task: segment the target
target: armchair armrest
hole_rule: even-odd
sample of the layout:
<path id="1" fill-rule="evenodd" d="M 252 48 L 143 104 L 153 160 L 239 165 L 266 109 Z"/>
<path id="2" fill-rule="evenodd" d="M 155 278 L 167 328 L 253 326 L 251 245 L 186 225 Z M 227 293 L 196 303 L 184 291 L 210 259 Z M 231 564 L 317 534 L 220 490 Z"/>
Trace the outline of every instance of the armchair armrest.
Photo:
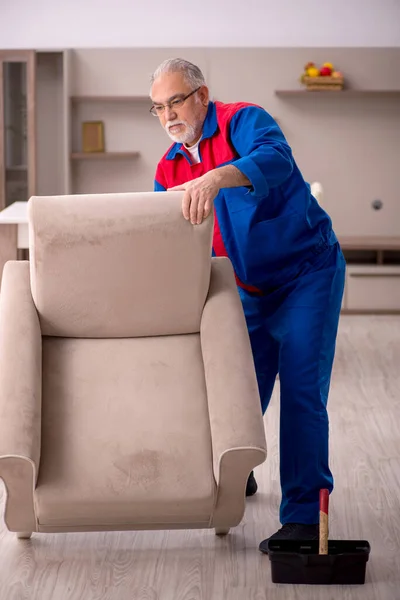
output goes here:
<path id="1" fill-rule="evenodd" d="M 41 432 L 41 405 L 42 345 L 41 330 L 38 315 L 31 295 L 29 261 L 10 261 L 4 265 L 0 297 L 0 476 L 6 485 L 7 495 L 5 518 L 8 529 L 15 531 L 36 531 L 33 494 L 37 478 L 40 458 Z"/>
<path id="2" fill-rule="evenodd" d="M 203 313 L 201 327 L 201 340 L 206 381 L 212 442 L 214 474 L 218 486 L 217 501 L 213 520 L 221 527 L 226 516 L 226 523 L 239 522 L 244 510 L 245 487 L 249 473 L 256 466 L 265 461 L 267 452 L 264 426 L 256 374 L 246 322 L 231 263 L 228 258 L 215 258 L 212 263 L 210 291 Z M 235 507 L 231 500 L 243 496 L 243 503 L 238 503 Z"/>

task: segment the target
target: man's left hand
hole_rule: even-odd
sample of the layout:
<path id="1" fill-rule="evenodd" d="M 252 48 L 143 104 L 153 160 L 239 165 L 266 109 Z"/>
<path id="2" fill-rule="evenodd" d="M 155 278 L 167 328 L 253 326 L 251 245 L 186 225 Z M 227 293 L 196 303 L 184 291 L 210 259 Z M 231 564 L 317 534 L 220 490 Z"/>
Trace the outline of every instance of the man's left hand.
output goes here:
<path id="1" fill-rule="evenodd" d="M 217 182 L 217 176 L 211 171 L 202 176 L 193 180 L 189 181 L 184 184 L 168 188 L 168 191 L 184 191 L 182 206 L 183 216 L 193 224 L 201 224 L 203 220 L 210 214 L 213 207 L 213 202 L 219 191 L 219 186 Z"/>

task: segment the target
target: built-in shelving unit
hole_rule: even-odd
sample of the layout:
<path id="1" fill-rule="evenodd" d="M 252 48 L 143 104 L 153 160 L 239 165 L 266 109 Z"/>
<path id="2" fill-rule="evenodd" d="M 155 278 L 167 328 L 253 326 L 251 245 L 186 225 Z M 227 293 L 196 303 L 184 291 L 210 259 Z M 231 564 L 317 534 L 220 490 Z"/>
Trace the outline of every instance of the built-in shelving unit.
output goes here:
<path id="1" fill-rule="evenodd" d="M 312 56 L 307 48 L 277 49 L 188 49 L 184 53 L 205 72 L 213 98 L 228 102 L 250 101 L 265 107 L 281 124 L 306 179 L 320 181 L 327 193 L 322 205 L 331 216 L 347 262 L 344 312 L 400 312 L 400 207 L 397 180 L 400 127 L 400 72 L 387 66 L 399 64 L 400 50 L 391 48 L 371 49 L 332 48 L 326 58 L 326 49 L 316 49 Z M 0 51 L 0 92 L 3 96 L 0 124 L 5 143 L 0 144 L 0 208 L 16 201 L 25 201 L 32 195 L 111 193 L 153 190 L 157 163 L 172 143 L 159 120 L 150 114 L 149 75 L 166 56 L 165 49 L 101 49 L 84 49 L 24 51 Z M 308 90 L 299 80 L 300 69 L 311 59 L 321 63 L 328 58 L 345 72 L 345 88 L 337 90 Z M 82 135 L 84 122 L 104 123 L 104 145 L 101 152 L 83 153 Z M 11 96 L 18 111 L 9 111 Z M 236 77 L 229 76 L 234 63 Z"/>
<path id="2" fill-rule="evenodd" d="M 99 190 L 106 191 L 125 191 L 136 188 L 139 175 L 136 160 L 143 155 L 143 130 L 154 124 L 154 119 L 149 112 L 151 104 L 149 97 L 143 94 L 107 94 L 99 90 L 98 94 L 94 93 L 70 94 L 67 101 L 69 107 L 70 129 L 70 190 L 74 193 L 88 193 Z M 98 121 L 103 123 L 105 140 L 103 151 L 99 152 L 84 152 L 82 142 L 82 123 L 88 121 Z"/>
<path id="3" fill-rule="evenodd" d="M 349 314 L 370 313 L 398 314 L 400 310 L 400 237 L 366 236 L 368 237 L 344 237 L 339 239 L 347 263 L 346 276 L 346 283 L 342 311 Z"/>
<path id="4" fill-rule="evenodd" d="M 339 239 L 346 261 L 346 281 L 342 309 L 343 313 L 354 314 L 369 313 L 382 314 L 400 314 L 400 236 L 367 235 L 367 236 L 342 237 Z M 373 106 L 382 100 L 395 100 L 395 105 L 400 97 L 400 89 L 378 88 L 379 89 L 348 88 L 332 90 L 320 89 L 308 89 L 304 87 L 295 89 L 274 89 L 274 95 L 285 100 L 304 99 L 307 103 L 311 97 L 314 103 L 318 97 L 318 103 L 324 99 L 335 98 L 348 111 L 350 106 L 358 106 L 353 104 L 352 99 L 362 102 L 369 99 L 368 105 Z M 365 214 L 363 205 L 360 220 Z M 350 104 L 344 102 L 346 98 L 350 100 Z M 379 216 L 376 221 L 382 226 L 382 220 L 378 221 Z M 343 115 L 347 114 L 343 107 Z M 328 108 L 333 104 L 327 104 Z M 393 114 L 388 112 L 389 117 Z"/>

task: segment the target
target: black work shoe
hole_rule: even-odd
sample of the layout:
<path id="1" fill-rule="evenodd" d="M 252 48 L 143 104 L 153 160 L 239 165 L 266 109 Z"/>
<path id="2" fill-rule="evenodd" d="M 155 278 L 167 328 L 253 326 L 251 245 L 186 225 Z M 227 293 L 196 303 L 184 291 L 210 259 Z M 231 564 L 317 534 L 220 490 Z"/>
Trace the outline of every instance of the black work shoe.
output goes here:
<path id="1" fill-rule="evenodd" d="M 268 542 L 271 540 L 319 540 L 319 524 L 310 524 L 288 523 L 282 526 L 276 533 L 260 543 L 259 550 L 268 555 Z"/>
<path id="2" fill-rule="evenodd" d="M 254 476 L 254 472 L 252 471 L 249 476 L 246 487 L 246 496 L 252 496 L 257 492 L 258 486 Z"/>

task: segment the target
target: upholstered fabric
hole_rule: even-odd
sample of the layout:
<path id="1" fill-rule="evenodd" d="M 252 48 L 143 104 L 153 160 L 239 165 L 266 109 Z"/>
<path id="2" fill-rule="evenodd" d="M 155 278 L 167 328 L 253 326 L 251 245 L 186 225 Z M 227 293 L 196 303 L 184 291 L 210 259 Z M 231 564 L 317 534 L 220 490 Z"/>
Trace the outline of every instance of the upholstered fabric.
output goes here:
<path id="1" fill-rule="evenodd" d="M 8 262 L 4 270 L 0 298 L 0 475 L 8 489 L 4 521 L 11 532 L 91 531 L 194 528 L 230 529 L 241 521 L 245 508 L 245 486 L 250 471 L 266 459 L 266 442 L 253 360 L 246 325 L 231 263 L 227 258 L 211 258 L 212 217 L 198 227 L 185 221 L 181 212 L 182 193 L 74 197 L 34 198 L 30 204 L 30 262 Z"/>
<path id="2" fill-rule="evenodd" d="M 212 216 L 196 228 L 185 220 L 181 212 L 182 192 L 156 193 L 144 193 L 64 196 L 60 197 L 32 197 L 28 203 L 32 292 L 39 315 L 43 334 L 74 337 L 131 337 L 199 332 L 202 311 L 209 287 L 213 225 Z"/>
<path id="3" fill-rule="evenodd" d="M 0 410 L 1 433 L 0 438 L 0 455 L 4 453 L 24 457 L 32 461 L 38 466 L 40 454 L 41 404 L 41 382 L 42 370 L 41 351 L 42 337 L 37 314 L 31 298 L 29 275 L 29 263 L 25 261 L 10 261 L 4 266 L 0 298 L 0 395 L 2 399 Z"/>
<path id="4" fill-rule="evenodd" d="M 217 481 L 219 477 L 219 466 L 224 453 L 234 448 L 257 448 L 264 457 L 265 436 L 256 375 L 254 370 L 249 338 L 240 299 L 236 289 L 234 274 L 230 261 L 226 258 L 218 258 L 213 261 L 211 282 L 209 296 L 203 314 L 201 328 L 201 342 L 207 388 L 209 412 L 214 454 L 214 470 Z"/>
<path id="5" fill-rule="evenodd" d="M 111 521 L 117 524 L 198 521 L 208 522 L 212 513 L 216 486 L 212 469 L 212 447 L 205 380 L 199 334 L 138 339 L 118 339 L 100 340 L 43 338 L 43 389 L 42 456 L 38 484 L 35 494 L 39 525 L 104 525 Z"/>
<path id="6" fill-rule="evenodd" d="M 240 497 L 249 473 L 255 466 L 262 463 L 266 459 L 265 435 L 258 387 L 245 319 L 237 289 L 232 265 L 227 258 L 215 258 L 212 264 L 211 281 L 208 299 L 202 316 L 201 333 L 201 342 L 207 391 L 211 435 L 213 447 L 213 466 L 215 479 L 218 483 L 218 494 L 213 521 L 221 526 L 231 526 L 239 523 L 243 515 L 241 503 L 230 502 L 231 498 Z"/>
<path id="7" fill-rule="evenodd" d="M 41 447 L 41 378 L 42 372 L 41 349 L 42 340 L 38 317 L 32 299 L 30 290 L 29 263 L 25 261 L 10 261 L 4 266 L 0 296 L 0 476 L 5 480 L 8 498 L 5 514 L 6 523 L 11 528 L 20 523 L 22 531 L 36 528 L 33 505 L 33 491 L 39 467 Z"/>

